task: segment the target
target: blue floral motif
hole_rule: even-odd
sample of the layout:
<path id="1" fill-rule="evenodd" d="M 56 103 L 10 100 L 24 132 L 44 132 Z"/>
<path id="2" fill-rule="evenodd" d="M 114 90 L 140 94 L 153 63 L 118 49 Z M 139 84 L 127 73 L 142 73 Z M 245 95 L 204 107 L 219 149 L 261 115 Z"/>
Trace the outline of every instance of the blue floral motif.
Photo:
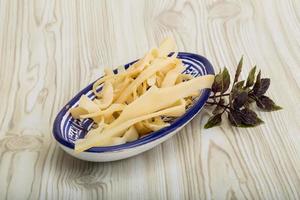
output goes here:
<path id="1" fill-rule="evenodd" d="M 193 76 L 196 77 L 200 75 L 200 73 L 199 69 L 195 67 L 192 65 L 188 65 L 184 71 L 183 72 L 184 74 L 188 74 Z"/>

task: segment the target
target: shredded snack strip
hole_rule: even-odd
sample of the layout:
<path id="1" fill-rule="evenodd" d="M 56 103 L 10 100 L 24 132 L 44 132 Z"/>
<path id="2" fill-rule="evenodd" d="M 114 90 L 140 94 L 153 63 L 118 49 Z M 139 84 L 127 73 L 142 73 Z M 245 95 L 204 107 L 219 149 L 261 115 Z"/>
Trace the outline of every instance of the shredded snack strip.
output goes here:
<path id="1" fill-rule="evenodd" d="M 168 66 L 175 65 L 175 59 L 158 59 L 154 61 L 153 62 L 153 63 L 138 76 L 125 90 L 116 101 L 117 103 L 121 103 L 125 102 L 128 96 L 142 83 L 158 71 L 163 68 Z"/>
<path id="2" fill-rule="evenodd" d="M 125 107 L 123 111 L 119 117 L 113 122 L 108 126 L 113 128 L 113 126 L 129 119 L 151 113 L 168 107 L 180 99 L 189 96 L 194 92 L 201 89 L 210 87 L 212 80 L 213 82 L 214 76 L 212 75 L 206 75 L 208 76 L 203 76 L 192 79 L 189 81 L 183 82 L 172 87 L 161 88 L 157 88 L 156 86 L 151 87 L 148 91 L 139 98 L 134 101 Z M 166 98 L 160 98 L 162 97 L 168 97 Z"/>
<path id="3" fill-rule="evenodd" d="M 93 87 L 93 91 L 97 98 L 92 101 L 85 94 L 80 98 L 78 106 L 69 110 L 73 117 L 81 119 L 90 118 L 95 122 L 95 128 L 91 129 L 83 139 L 80 139 L 75 142 L 75 152 L 81 152 L 96 146 L 108 146 L 121 144 L 133 141 L 144 135 L 163 128 L 169 126 L 170 124 L 166 117 L 181 117 L 186 111 L 187 107 L 193 103 L 193 99 L 199 95 L 201 89 L 210 88 L 214 79 L 214 75 L 208 75 L 194 78 L 190 75 L 182 74 L 184 67 L 180 59 L 177 58 L 176 45 L 172 39 L 166 38 L 158 48 L 154 48 L 141 59 L 132 65 L 126 70 L 120 69 L 118 74 L 114 74 L 110 68 L 105 69 L 105 76 L 94 83 Z M 103 86 L 101 91 L 97 92 L 98 87 Z M 175 52 L 172 56 L 169 56 L 171 52 Z"/>
<path id="4" fill-rule="evenodd" d="M 177 77 L 181 74 L 181 70 L 182 72 L 184 68 L 181 64 L 179 65 L 178 65 L 173 69 L 172 69 L 166 73 L 166 74 L 162 82 L 161 87 L 169 87 L 175 85 L 175 83 L 177 79 Z"/>
<path id="5" fill-rule="evenodd" d="M 91 118 L 101 116 L 106 116 L 106 117 L 113 114 L 114 112 L 118 111 L 122 111 L 125 107 L 125 105 L 123 104 L 113 104 L 105 110 L 100 110 L 96 112 L 88 114 L 79 115 L 81 119 L 82 118 Z"/>
<path id="6" fill-rule="evenodd" d="M 89 112 L 87 113 L 91 113 L 96 112 L 99 110 L 100 110 L 100 109 L 96 103 L 89 99 L 86 95 L 82 95 L 79 101 L 79 105 L 78 107 L 83 109 L 87 111 Z"/>
<path id="7" fill-rule="evenodd" d="M 103 146 L 103 142 L 106 142 L 108 138 L 117 137 L 121 137 L 125 130 L 127 129 L 134 124 L 144 120 L 163 115 L 165 115 L 168 113 L 173 112 L 178 109 L 179 106 L 175 106 L 170 108 L 160 111 L 146 115 L 129 120 L 126 121 L 119 125 L 112 128 L 107 128 L 99 134 L 92 135 L 87 139 L 85 139 L 77 140 L 75 144 L 75 151 L 77 152 L 81 152 L 92 147 L 97 146 Z"/>
<path id="8" fill-rule="evenodd" d="M 113 87 L 110 81 L 106 81 L 104 84 L 103 90 L 101 94 L 101 99 L 99 100 L 96 99 L 96 103 L 97 103 L 100 109 L 102 109 L 106 108 L 112 103 L 113 99 Z"/>

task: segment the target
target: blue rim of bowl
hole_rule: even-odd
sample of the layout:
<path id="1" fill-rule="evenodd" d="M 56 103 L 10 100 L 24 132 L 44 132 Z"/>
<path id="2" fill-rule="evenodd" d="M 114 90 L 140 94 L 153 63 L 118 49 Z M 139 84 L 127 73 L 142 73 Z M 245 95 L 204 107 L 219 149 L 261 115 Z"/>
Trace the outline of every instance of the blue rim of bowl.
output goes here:
<path id="1" fill-rule="evenodd" d="M 156 140 L 165 136 L 171 133 L 184 125 L 194 117 L 199 112 L 206 102 L 210 94 L 211 89 L 203 89 L 201 94 L 199 98 L 189 110 L 182 116 L 178 118 L 169 126 L 159 130 L 151 133 L 145 136 L 134 141 L 119 145 L 103 147 L 93 147 L 84 151 L 85 152 L 96 153 L 100 153 L 120 151 L 132 148 L 146 144 Z M 78 101 L 82 94 L 86 94 L 89 90 L 90 91 L 94 82 L 93 82 L 81 91 L 61 109 L 56 118 L 53 125 L 53 134 L 55 138 L 60 144 L 74 150 L 74 144 L 70 142 L 65 140 L 62 135 L 60 128 L 60 123 L 63 117 L 68 110 L 70 105 L 72 105 Z M 204 57 L 200 55 L 192 53 L 183 52 L 179 52 L 178 55 L 180 57 L 186 57 L 197 60 L 202 63 L 206 71 L 206 75 L 210 74 L 214 75 L 215 73 L 212 64 Z M 137 61 L 132 62 L 125 65 L 127 66 Z"/>

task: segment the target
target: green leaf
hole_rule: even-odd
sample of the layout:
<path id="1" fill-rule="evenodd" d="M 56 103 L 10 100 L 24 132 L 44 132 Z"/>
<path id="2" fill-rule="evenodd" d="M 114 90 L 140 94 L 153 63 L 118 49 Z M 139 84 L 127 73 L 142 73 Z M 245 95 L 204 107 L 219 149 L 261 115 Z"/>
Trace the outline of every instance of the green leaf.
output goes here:
<path id="1" fill-rule="evenodd" d="M 222 93 L 226 92 L 228 90 L 230 83 L 230 76 L 227 68 L 225 67 L 222 73 L 223 80 L 223 84 Z"/>
<path id="2" fill-rule="evenodd" d="M 233 103 L 233 107 L 234 109 L 238 109 L 245 105 L 245 104 L 248 100 L 248 93 L 245 91 L 243 91 L 237 95 L 234 99 Z"/>
<path id="3" fill-rule="evenodd" d="M 229 87 L 230 83 L 230 76 L 228 71 L 227 68 L 224 68 L 222 72 L 218 73 L 215 77 L 214 82 L 212 86 L 212 91 L 215 93 L 219 92 L 223 93 L 227 91 Z"/>
<path id="4" fill-rule="evenodd" d="M 229 101 L 232 102 L 232 100 L 236 98 L 237 95 L 244 91 L 243 88 L 244 82 L 246 81 L 242 80 L 244 81 L 240 81 L 236 83 L 235 83 L 229 97 Z"/>
<path id="5" fill-rule="evenodd" d="M 268 89 L 270 85 L 270 79 L 268 78 L 264 78 L 260 80 L 259 86 L 253 88 L 253 92 L 255 96 L 259 97 L 265 94 Z"/>
<path id="6" fill-rule="evenodd" d="M 238 64 L 235 75 L 234 79 L 234 83 L 237 82 L 239 77 L 242 70 L 243 62 L 243 56 L 242 56 Z"/>
<path id="7" fill-rule="evenodd" d="M 273 100 L 266 96 L 261 96 L 256 99 L 256 105 L 264 111 L 269 111 L 267 112 L 280 110 L 283 108 L 275 104 Z"/>
<path id="8" fill-rule="evenodd" d="M 220 71 L 216 76 L 215 74 L 215 78 L 212 86 L 212 92 L 217 93 L 217 92 L 221 92 L 223 88 L 223 82 L 222 84 L 223 80 L 222 74 Z"/>
<path id="9" fill-rule="evenodd" d="M 244 81 L 240 81 L 235 84 L 235 88 L 238 89 L 242 89 L 243 86 L 245 81 L 243 80 Z"/>
<path id="10" fill-rule="evenodd" d="M 220 113 L 215 115 L 214 115 L 208 119 L 208 120 L 204 127 L 206 129 L 219 125 L 220 125 L 220 124 L 222 120 L 221 116 L 223 115 Z"/>
<path id="11" fill-rule="evenodd" d="M 250 71 L 248 75 L 247 82 L 246 83 L 246 87 L 250 87 L 253 86 L 254 82 L 255 74 L 256 70 L 256 66 L 254 66 Z"/>

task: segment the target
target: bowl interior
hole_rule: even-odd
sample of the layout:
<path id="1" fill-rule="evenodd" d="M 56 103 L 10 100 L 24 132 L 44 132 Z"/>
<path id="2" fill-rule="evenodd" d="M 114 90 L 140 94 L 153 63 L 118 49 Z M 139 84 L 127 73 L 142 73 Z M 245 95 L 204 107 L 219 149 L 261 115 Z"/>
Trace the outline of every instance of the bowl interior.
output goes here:
<path id="1" fill-rule="evenodd" d="M 92 127 L 93 123 L 92 119 L 85 119 L 81 120 L 72 118 L 72 117 L 68 110 L 72 107 L 76 107 L 80 98 L 83 94 L 87 95 L 91 99 L 96 98 L 92 91 L 92 87 L 93 83 L 89 85 L 81 91 L 65 106 L 63 108 L 56 117 L 53 128 L 53 134 L 56 140 L 63 145 L 70 148 L 74 148 L 74 143 L 78 138 L 83 138 Z M 135 141 L 124 144 L 106 147 L 93 147 L 85 151 L 92 152 L 97 152 L 116 151 L 128 148 L 132 148 L 152 141 L 164 136 L 179 128 L 195 116 L 203 106 L 208 98 L 210 93 L 210 89 L 203 89 L 199 97 L 195 100 L 194 104 L 190 107 L 184 115 L 172 121 L 171 125 L 157 131 L 151 133 Z M 185 69 L 182 73 L 191 75 L 195 77 L 204 75 L 209 74 L 215 74 L 212 66 L 207 59 L 199 55 L 190 53 L 179 52 L 177 57 L 181 59 L 185 67 Z M 132 64 L 137 61 L 135 61 L 125 65 L 125 70 Z M 117 73 L 122 69 L 117 69 L 113 71 Z M 101 86 L 97 89 L 101 90 Z"/>

